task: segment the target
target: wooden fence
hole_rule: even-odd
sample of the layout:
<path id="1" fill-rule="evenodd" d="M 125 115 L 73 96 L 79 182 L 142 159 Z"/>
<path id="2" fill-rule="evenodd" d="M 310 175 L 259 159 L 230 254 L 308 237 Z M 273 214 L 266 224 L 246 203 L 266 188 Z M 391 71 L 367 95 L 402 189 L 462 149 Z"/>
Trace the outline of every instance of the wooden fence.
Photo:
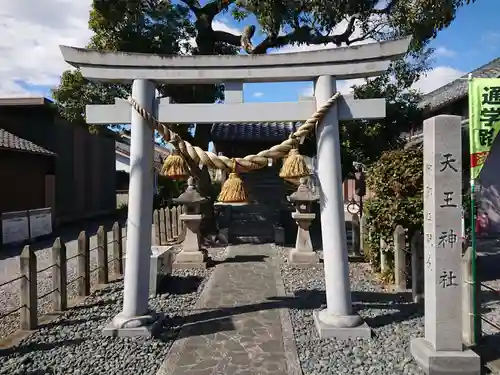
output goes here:
<path id="1" fill-rule="evenodd" d="M 0 315 L 1 319 L 20 310 L 20 329 L 25 330 L 32 330 L 37 328 L 39 311 L 38 306 L 38 300 L 51 295 L 52 311 L 65 311 L 68 307 L 68 285 L 76 283 L 77 297 L 89 296 L 91 292 L 91 274 L 96 273 L 97 284 L 108 284 L 111 275 L 113 279 L 123 275 L 123 239 L 127 236 L 122 236 L 122 229 L 119 223 L 115 222 L 112 228 L 112 240 L 108 242 L 106 230 L 101 225 L 97 232 L 97 245 L 93 248 L 89 248 L 89 238 L 85 231 L 80 232 L 78 239 L 77 252 L 74 256 L 68 257 L 65 243 L 59 237 L 55 240 L 51 250 L 52 259 L 53 263 L 49 266 L 41 269 L 37 269 L 37 257 L 34 250 L 29 245 L 25 246 L 20 256 L 20 276 L 16 278 L 0 284 L 0 287 L 20 280 L 20 306 Z M 40 296 L 37 293 L 37 280 L 39 274 L 51 269 L 52 289 Z M 72 259 L 77 259 L 77 266 L 76 277 L 72 280 L 68 280 L 68 262 Z M 92 250 L 97 252 L 97 266 L 90 270 L 90 258 Z M 109 246 L 111 246 L 112 259 L 108 259 Z"/>
<path id="2" fill-rule="evenodd" d="M 184 224 L 180 219 L 181 214 L 186 213 L 186 206 L 174 206 L 170 208 L 162 208 L 154 211 L 153 216 L 153 245 L 168 245 L 181 242 L 184 238 L 186 229 Z"/>

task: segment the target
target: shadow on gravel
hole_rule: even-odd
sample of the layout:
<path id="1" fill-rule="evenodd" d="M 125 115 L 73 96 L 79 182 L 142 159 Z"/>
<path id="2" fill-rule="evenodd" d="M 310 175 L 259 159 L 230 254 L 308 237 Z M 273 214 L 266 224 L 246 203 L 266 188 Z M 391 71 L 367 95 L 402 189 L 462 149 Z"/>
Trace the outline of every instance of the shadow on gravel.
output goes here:
<path id="1" fill-rule="evenodd" d="M 397 312 L 365 318 L 366 323 L 373 328 L 380 327 L 421 317 L 424 315 L 424 305 L 411 302 L 411 293 L 407 292 L 401 293 L 392 293 L 370 292 L 353 291 L 352 296 L 354 309 L 361 312 L 364 308 L 386 310 L 398 310 Z"/>
<path id="2" fill-rule="evenodd" d="M 101 307 L 109 305 L 112 305 L 116 303 L 116 301 L 112 299 L 107 299 L 105 300 L 100 300 L 97 302 L 90 303 L 88 304 L 84 304 L 73 306 L 69 308 L 70 311 L 75 310 L 77 311 L 87 309 L 94 307 Z"/>
<path id="3" fill-rule="evenodd" d="M 81 344 L 85 339 L 71 339 L 69 340 L 65 340 L 57 341 L 49 343 L 33 343 L 25 345 L 21 345 L 15 346 L 11 348 L 5 349 L 0 350 L 0 357 L 7 356 L 15 354 L 25 354 L 37 351 L 46 351 L 51 350 L 58 347 L 64 347 Z"/>
<path id="4" fill-rule="evenodd" d="M 96 322 L 99 321 L 103 321 L 108 319 L 107 317 L 89 316 L 88 318 L 82 319 L 64 319 L 64 318 L 56 321 L 41 325 L 37 328 L 42 329 L 50 329 L 60 327 L 66 327 L 78 325 L 86 323 L 92 321 Z"/>
<path id="5" fill-rule="evenodd" d="M 176 276 L 170 275 L 163 278 L 160 283 L 158 287 L 158 294 L 169 294 L 180 295 L 193 293 L 197 291 L 200 285 L 204 278 L 197 276 Z"/>

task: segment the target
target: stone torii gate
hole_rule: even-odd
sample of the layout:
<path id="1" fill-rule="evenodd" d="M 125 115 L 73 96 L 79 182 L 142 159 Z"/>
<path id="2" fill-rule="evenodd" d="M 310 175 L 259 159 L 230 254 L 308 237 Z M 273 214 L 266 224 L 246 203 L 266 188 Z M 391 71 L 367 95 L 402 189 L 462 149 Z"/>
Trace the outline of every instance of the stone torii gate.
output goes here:
<path id="1" fill-rule="evenodd" d="M 359 46 L 309 52 L 244 56 L 163 56 L 137 53 L 103 52 L 65 46 L 60 47 L 66 62 L 81 69 L 84 78 L 105 82 L 132 83 L 132 96 L 138 104 L 165 123 L 210 124 L 216 122 L 230 123 L 272 121 L 305 121 L 336 93 L 336 80 L 342 80 L 377 76 L 386 71 L 391 61 L 401 57 L 406 53 L 409 43 L 408 38 L 393 41 L 367 44 Z M 339 131 L 339 120 L 385 118 L 385 99 L 354 100 L 352 96 L 341 98 L 316 128 L 318 174 L 321 196 L 320 201 L 327 307 L 314 317 L 321 337 L 336 337 L 340 339 L 371 336 L 370 329 L 352 309 L 342 188 Z M 127 258 L 125 277 L 123 309 L 104 330 L 104 334 L 127 336 L 150 335 L 158 320 L 157 315 L 148 309 L 148 291 L 152 220 L 153 180 L 152 170 L 153 150 L 153 132 L 146 122 L 125 100 L 117 99 L 113 105 L 89 105 L 86 110 L 87 122 L 91 124 L 131 124 L 131 145 L 130 156 L 131 166 L 128 213 Z M 314 99 L 295 103 L 243 103 L 243 82 L 314 81 Z M 168 98 L 155 99 L 155 84 L 210 84 L 223 83 L 225 87 L 225 104 L 171 104 Z"/>

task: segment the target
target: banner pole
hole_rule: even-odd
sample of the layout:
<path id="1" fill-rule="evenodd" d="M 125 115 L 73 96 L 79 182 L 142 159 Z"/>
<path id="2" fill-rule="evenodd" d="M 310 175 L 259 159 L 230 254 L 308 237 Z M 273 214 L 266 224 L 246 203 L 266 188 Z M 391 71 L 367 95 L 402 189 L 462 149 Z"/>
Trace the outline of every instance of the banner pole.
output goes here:
<path id="1" fill-rule="evenodd" d="M 471 163 L 470 172 L 471 176 L 470 181 L 471 197 L 470 206 L 471 210 L 470 231 L 472 257 L 471 261 L 472 295 L 474 301 L 472 310 L 474 325 L 474 343 L 478 345 L 481 335 L 481 317 L 478 312 L 479 295 L 480 287 L 477 277 L 477 252 L 476 223 L 476 193 L 475 180 L 472 169 L 472 165 Z M 475 152 L 474 148 L 473 129 L 474 125 L 472 119 L 473 109 L 471 95 L 471 84 L 473 77 L 471 73 L 469 73 L 468 78 L 469 83 L 468 87 L 469 105 L 469 131 L 470 153 L 470 160 L 472 160 L 472 156 Z"/>

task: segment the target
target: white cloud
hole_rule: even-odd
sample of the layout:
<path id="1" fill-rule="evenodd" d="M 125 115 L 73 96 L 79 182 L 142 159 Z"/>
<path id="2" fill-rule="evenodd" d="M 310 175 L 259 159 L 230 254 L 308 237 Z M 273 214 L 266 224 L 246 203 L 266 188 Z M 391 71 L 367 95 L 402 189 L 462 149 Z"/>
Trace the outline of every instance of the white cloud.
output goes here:
<path id="1" fill-rule="evenodd" d="M 457 69 L 447 66 L 438 66 L 431 70 L 421 77 L 421 79 L 412 87 L 419 90 L 424 94 L 433 91 L 462 76 L 466 73 Z"/>
<path id="2" fill-rule="evenodd" d="M 28 85 L 45 86 L 53 87 L 58 84 L 60 74 L 70 66 L 65 63 L 59 50 L 59 44 L 78 46 L 86 46 L 91 34 L 87 25 L 91 0 L 55 0 L 44 2 L 43 7 L 34 7 L 32 2 L 27 0 L 0 0 L 0 22 L 3 32 L 0 42 L 0 96 L 6 96 L 21 95 L 25 96 L 37 94 L 22 87 L 18 82 L 23 82 Z"/>
<path id="3" fill-rule="evenodd" d="M 454 57 L 456 56 L 456 52 L 445 47 L 441 46 L 435 49 L 434 54 L 435 56 L 450 57 Z"/>
<path id="4" fill-rule="evenodd" d="M 446 66 L 439 66 L 422 75 L 419 81 L 414 84 L 412 88 L 420 91 L 424 94 L 431 92 L 445 85 L 462 76 L 467 73 L 454 68 Z M 352 79 L 354 80 L 338 81 L 337 84 L 337 90 L 343 94 L 349 94 L 353 91 L 351 87 L 354 85 L 360 85 L 364 83 L 364 79 Z M 299 92 L 299 96 L 308 97 L 313 96 L 313 85 L 311 84 Z"/>
<path id="5" fill-rule="evenodd" d="M 255 92 L 253 95 L 254 97 L 259 98 L 264 96 L 264 93 L 262 92 Z"/>
<path id="6" fill-rule="evenodd" d="M 287 53 L 307 51 L 324 50 L 322 49 L 336 48 L 336 44 L 332 43 L 316 45 L 290 45 L 283 47 L 279 49 L 271 50 L 271 53 Z M 348 19 L 341 22 L 332 30 L 331 35 L 338 34 L 344 32 L 348 23 Z M 356 27 L 350 39 L 360 37 L 362 32 L 360 28 Z M 368 39 L 361 41 L 353 43 L 352 45 L 358 45 L 373 42 L 373 39 L 368 38 Z"/>
<path id="7" fill-rule="evenodd" d="M 36 90 L 29 90 L 18 83 L 22 82 L 30 86 L 55 87 L 59 82 L 60 76 L 63 71 L 70 68 L 64 61 L 59 49 L 59 44 L 84 47 L 88 42 L 92 33 L 88 28 L 88 19 L 92 0 L 55 0 L 44 2 L 43 7 L 34 7 L 30 0 L 0 0 L 0 23 L 3 33 L 0 39 L 0 96 L 23 96 L 44 95 Z M 213 21 L 214 29 L 237 33 L 239 30 L 230 27 L 219 21 Z M 195 44 L 192 39 L 190 43 Z"/>

